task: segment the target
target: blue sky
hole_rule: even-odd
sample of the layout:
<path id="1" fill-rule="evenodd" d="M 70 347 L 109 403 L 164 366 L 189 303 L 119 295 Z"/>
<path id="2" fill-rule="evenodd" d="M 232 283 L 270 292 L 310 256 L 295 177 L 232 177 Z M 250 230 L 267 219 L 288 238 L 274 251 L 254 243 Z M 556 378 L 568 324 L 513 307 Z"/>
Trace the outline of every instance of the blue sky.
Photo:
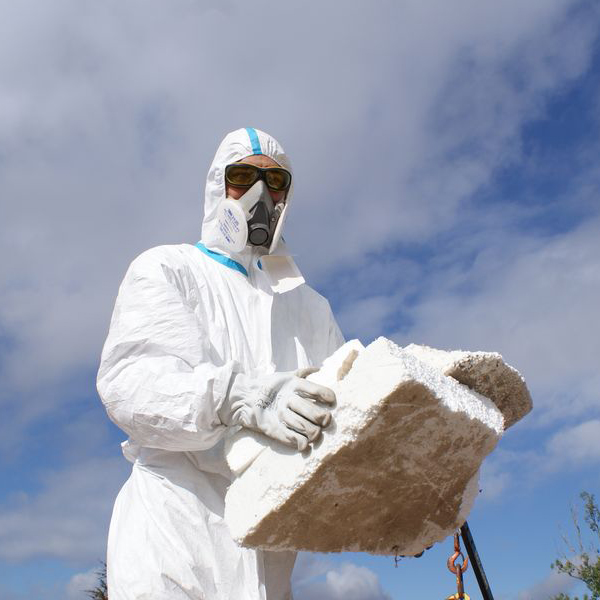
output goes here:
<path id="1" fill-rule="evenodd" d="M 569 527 L 569 508 L 583 489 L 599 493 L 600 433 L 600 327 L 597 316 L 600 293 L 600 141 L 600 12 L 595 3 L 564 0 L 487 2 L 464 0 L 346 2 L 342 13 L 338 5 L 322 3 L 104 1 L 68 0 L 0 2 L 0 356 L 0 597 L 11 600 L 80 599 L 102 557 L 113 499 L 129 471 L 118 444 L 125 436 L 106 419 L 95 392 L 95 372 L 118 285 L 129 262 L 143 249 L 165 243 L 195 242 L 199 237 L 204 179 L 215 148 L 227 131 L 250 124 L 275 134 L 288 150 L 295 168 L 295 200 L 285 236 L 308 280 L 329 298 L 347 338 L 386 335 L 401 344 L 423 343 L 442 348 L 498 351 L 525 376 L 534 398 L 534 412 L 508 432 L 482 469 L 479 496 L 469 520 L 496 598 L 503 600 L 541 600 L 571 585 L 548 568 L 561 549 L 560 526 Z M 359 554 L 301 556 L 294 579 L 297 600 L 369 600 L 446 597 L 454 592 L 452 575 L 444 567 L 452 546 L 449 540 L 394 568 L 393 559 Z M 469 569 L 466 588 L 472 598 L 480 597 Z"/>

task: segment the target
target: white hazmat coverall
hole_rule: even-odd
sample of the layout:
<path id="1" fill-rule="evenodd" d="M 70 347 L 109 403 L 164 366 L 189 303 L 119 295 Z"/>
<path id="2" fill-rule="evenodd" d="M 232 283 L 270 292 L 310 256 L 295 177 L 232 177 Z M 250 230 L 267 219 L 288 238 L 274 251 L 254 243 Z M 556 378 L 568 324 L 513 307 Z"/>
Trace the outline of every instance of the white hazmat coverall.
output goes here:
<path id="1" fill-rule="evenodd" d="M 258 262 L 267 249 L 248 246 L 239 254 L 229 254 L 220 248 L 216 220 L 217 205 L 225 198 L 224 167 L 252 154 L 264 154 L 289 170 L 289 162 L 278 141 L 260 131 L 249 128 L 229 133 L 221 144 L 208 173 L 201 246 L 184 244 L 151 248 L 133 261 L 120 287 L 98 373 L 98 390 L 111 419 L 130 436 L 123 446 L 124 456 L 133 464 L 132 473 L 116 499 L 109 532 L 107 561 L 109 600 L 224 600 L 281 600 L 291 598 L 290 579 L 296 553 L 278 553 L 242 548 L 233 541 L 223 519 L 224 498 L 231 475 L 224 458 L 223 437 L 234 430 L 221 422 L 218 412 L 226 400 L 232 377 L 239 373 L 254 377 L 318 365 L 344 342 L 327 301 L 305 283 L 286 293 L 274 293 Z"/>

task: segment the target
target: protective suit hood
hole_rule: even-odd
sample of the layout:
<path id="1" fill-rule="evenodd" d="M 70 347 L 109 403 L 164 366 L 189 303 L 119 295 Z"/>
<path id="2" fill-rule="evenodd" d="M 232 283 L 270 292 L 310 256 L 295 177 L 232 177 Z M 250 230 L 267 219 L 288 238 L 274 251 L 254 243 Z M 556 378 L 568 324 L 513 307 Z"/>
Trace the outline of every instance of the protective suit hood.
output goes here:
<path id="1" fill-rule="evenodd" d="M 209 249 L 229 257 L 248 268 L 253 256 L 260 256 L 267 253 L 267 249 L 262 247 L 254 247 L 246 246 L 240 253 L 232 253 L 223 246 L 219 232 L 217 218 L 218 205 L 226 198 L 225 180 L 224 175 L 226 166 L 254 154 L 261 154 L 267 156 L 291 172 L 291 164 L 281 144 L 271 136 L 257 129 L 248 127 L 239 129 L 227 134 L 218 148 L 208 173 L 205 191 L 204 213 L 201 242 Z M 279 255 L 288 255 L 284 242 L 280 240 L 274 252 Z M 293 179 L 292 185 L 288 191 L 285 202 L 289 206 L 293 192 Z"/>

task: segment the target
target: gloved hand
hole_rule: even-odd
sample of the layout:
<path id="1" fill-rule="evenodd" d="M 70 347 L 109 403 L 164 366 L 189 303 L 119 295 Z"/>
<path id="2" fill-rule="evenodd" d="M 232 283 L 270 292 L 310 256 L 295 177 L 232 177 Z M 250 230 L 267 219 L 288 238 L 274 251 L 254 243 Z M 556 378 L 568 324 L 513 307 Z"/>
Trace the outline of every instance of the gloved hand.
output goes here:
<path id="1" fill-rule="evenodd" d="M 331 407 L 335 402 L 335 394 L 331 389 L 309 381 L 303 378 L 317 369 L 305 369 L 295 372 L 279 372 L 256 380 L 243 374 L 237 374 L 233 379 L 227 399 L 219 412 L 220 420 L 227 425 L 238 425 L 261 432 L 270 437 L 302 451 L 319 437 L 322 428 L 327 427 L 331 421 L 331 413 L 325 405 Z"/>

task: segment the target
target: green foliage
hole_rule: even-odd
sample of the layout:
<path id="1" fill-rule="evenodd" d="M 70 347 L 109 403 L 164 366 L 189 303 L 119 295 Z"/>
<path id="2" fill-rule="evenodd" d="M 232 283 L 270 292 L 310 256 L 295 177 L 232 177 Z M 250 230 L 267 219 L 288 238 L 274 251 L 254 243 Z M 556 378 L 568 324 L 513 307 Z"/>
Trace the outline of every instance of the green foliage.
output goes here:
<path id="1" fill-rule="evenodd" d="M 108 600 L 107 586 L 106 577 L 106 563 L 102 561 L 102 566 L 97 572 L 98 579 L 98 583 L 96 587 L 90 590 L 86 590 L 86 594 L 93 600 Z"/>
<path id="2" fill-rule="evenodd" d="M 592 541 L 586 545 L 583 540 L 583 536 L 578 516 L 576 510 L 572 509 L 572 517 L 577 537 L 577 544 L 571 544 L 567 538 L 563 536 L 566 545 L 572 557 L 570 559 L 565 556 L 561 559 L 557 559 L 551 566 L 555 570 L 568 575 L 584 583 L 592 595 L 584 594 L 583 600 L 600 600 L 600 509 L 596 503 L 594 495 L 583 491 L 580 496 L 584 504 L 584 521 L 592 535 Z M 561 593 L 552 600 L 580 600 L 576 597 L 572 598 L 568 595 Z"/>

